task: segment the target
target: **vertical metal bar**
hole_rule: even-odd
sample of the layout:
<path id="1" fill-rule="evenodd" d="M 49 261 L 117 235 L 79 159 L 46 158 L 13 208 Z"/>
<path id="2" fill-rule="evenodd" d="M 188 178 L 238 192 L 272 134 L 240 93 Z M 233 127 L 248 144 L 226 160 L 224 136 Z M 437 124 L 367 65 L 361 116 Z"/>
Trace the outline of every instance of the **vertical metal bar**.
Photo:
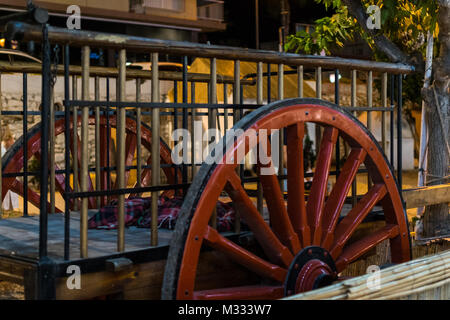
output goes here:
<path id="1" fill-rule="evenodd" d="M 159 146 L 160 132 L 160 108 L 152 108 L 152 148 L 151 152 L 152 170 L 152 186 L 156 186 L 160 184 L 160 150 Z M 160 102 L 159 70 L 158 62 L 159 58 L 157 52 L 151 54 L 152 60 L 152 102 Z M 155 191 L 152 194 L 152 212 L 151 235 L 151 245 L 155 247 L 158 243 L 158 204 L 159 192 Z"/>
<path id="2" fill-rule="evenodd" d="M 174 127 L 174 131 L 176 131 L 178 128 L 178 108 L 174 107 L 173 113 L 174 119 L 173 123 Z M 178 83 L 176 80 L 173 82 L 174 92 L 174 103 L 178 103 Z M 177 183 L 178 181 L 178 165 L 175 165 L 175 169 L 174 178 Z M 178 194 L 178 191 L 180 190 L 175 190 L 175 193 Z"/>
<path id="3" fill-rule="evenodd" d="M 402 189 L 402 79 L 403 75 L 399 73 L 398 78 L 398 87 L 397 89 L 398 91 L 397 96 L 398 94 L 397 117 L 397 174 L 399 187 Z"/>
<path id="4" fill-rule="evenodd" d="M 391 86 L 390 93 L 391 110 L 390 113 L 390 157 L 392 167 L 394 167 L 394 158 L 395 160 L 394 153 L 394 117 L 395 97 L 395 77 L 392 73 L 390 81 Z"/>
<path id="5" fill-rule="evenodd" d="M 70 201 L 68 195 L 70 188 L 70 177 L 71 173 L 70 160 L 70 108 L 67 104 L 70 99 L 70 76 L 69 72 L 70 60 L 70 49 L 69 45 L 64 45 L 64 84 L 65 88 L 64 92 L 65 100 L 64 98 L 65 108 L 65 177 L 65 204 L 64 227 L 64 260 L 70 260 Z M 76 198 L 72 200 L 75 202 Z"/>
<path id="6" fill-rule="evenodd" d="M 335 155 L 336 159 L 336 180 L 340 173 L 340 137 L 338 136 L 336 143 Z M 335 69 L 335 103 L 336 105 L 340 105 L 340 100 L 339 83 L 339 79 L 340 73 L 338 69 Z"/>
<path id="7" fill-rule="evenodd" d="M 316 70 L 316 98 L 321 99 L 322 97 L 322 67 L 317 67 Z"/>
<path id="8" fill-rule="evenodd" d="M 217 69 L 216 58 L 210 58 L 210 80 L 209 85 L 208 104 L 216 104 L 217 100 Z M 217 109 L 214 108 L 210 108 L 208 114 L 208 129 L 216 129 Z M 210 222 L 211 226 L 215 229 L 217 228 L 217 214 L 216 207 L 214 207 L 211 217 Z M 211 138 L 208 144 L 212 143 Z M 238 218 L 236 217 L 235 221 L 238 221 Z M 235 222 L 235 231 L 237 224 Z"/>
<path id="9" fill-rule="evenodd" d="M 73 109 L 72 119 L 73 121 L 73 131 L 72 136 L 73 134 L 72 149 L 73 147 L 72 154 L 73 178 L 73 190 L 75 193 L 79 191 L 78 185 L 79 181 L 78 168 L 78 128 L 77 130 L 78 122 L 78 107 L 74 106 Z M 76 75 L 73 75 L 72 80 L 73 80 L 72 87 L 72 100 L 77 100 L 78 96 L 78 80 Z M 74 206 L 73 204 L 74 211 L 78 211 L 78 199 L 74 199 Z"/>
<path id="10" fill-rule="evenodd" d="M 280 176 L 284 175 L 284 164 L 283 166 L 284 160 L 284 130 L 282 129 L 279 133 L 279 155 L 278 153 L 279 158 L 279 162 L 278 167 L 279 165 L 278 175 Z M 278 100 L 283 100 L 284 98 L 284 65 L 282 64 L 278 64 Z M 281 192 L 284 192 L 284 179 L 280 179 L 280 186 Z"/>
<path id="11" fill-rule="evenodd" d="M 373 73 L 371 70 L 368 72 L 367 87 L 367 104 L 368 108 L 372 108 L 373 106 Z M 371 111 L 367 111 L 367 128 L 371 133 L 372 131 L 372 113 Z M 372 185 L 371 179 L 369 173 L 367 173 L 367 177 L 368 191 Z"/>
<path id="12" fill-rule="evenodd" d="M 126 187 L 125 174 L 125 137 L 126 115 L 126 108 L 120 108 L 117 112 L 118 118 L 116 134 L 117 146 L 117 182 L 116 184 L 118 189 L 122 189 Z M 117 250 L 122 253 L 125 249 L 125 194 L 118 195 L 118 227 Z M 119 86 L 118 91 L 119 92 L 118 99 L 120 101 L 125 101 L 126 97 L 125 87 L 126 89 L 126 50 L 122 48 L 119 52 L 119 69 L 118 82 Z"/>
<path id="13" fill-rule="evenodd" d="M 278 64 L 278 100 L 283 100 L 284 98 L 284 65 L 282 64 Z"/>
<path id="14" fill-rule="evenodd" d="M 23 144 L 23 174 L 24 172 L 23 181 L 23 215 L 28 217 L 28 142 L 28 83 L 28 74 L 23 72 L 23 130 L 22 134 L 24 143 Z M 1 189 L 0 192 L 1 195 Z"/>
<path id="15" fill-rule="evenodd" d="M 316 86 L 316 98 L 321 99 L 322 99 L 322 68 L 317 66 L 315 74 Z M 318 154 L 321 141 L 322 134 L 321 133 L 321 126 L 316 124 L 314 125 L 315 129 L 315 133 L 316 149 L 316 154 Z"/>
<path id="16" fill-rule="evenodd" d="M 262 62 L 258 62 L 257 67 L 257 104 L 262 106 L 263 102 L 263 64 Z M 258 179 L 257 186 L 257 207 L 258 211 L 262 214 L 263 210 L 263 192 L 261 183 Z M 256 158 L 259 157 L 259 149 L 257 149 L 256 152 Z"/>
<path id="17" fill-rule="evenodd" d="M 236 106 L 240 104 L 241 100 L 241 94 L 240 71 L 240 62 L 239 60 L 235 60 L 234 67 L 234 74 L 233 97 L 233 104 Z M 240 216 L 236 211 L 234 230 L 236 233 L 241 231 L 240 230 Z M 239 118 L 240 114 L 238 110 L 234 110 L 233 113 L 233 125 L 235 125 L 239 120 Z M 241 167 L 237 161 L 238 160 L 235 156 L 235 160 L 238 165 L 236 171 L 239 176 L 241 176 Z"/>
<path id="18" fill-rule="evenodd" d="M 110 110 L 109 104 L 108 106 L 107 104 L 106 111 L 106 118 L 107 134 L 106 145 L 107 153 L 106 151 L 107 169 L 107 190 L 111 190 L 111 171 L 110 166 L 111 168 L 110 154 L 111 132 L 111 128 L 109 120 Z M 106 78 L 106 100 L 108 104 L 110 101 L 110 83 L 109 78 Z M 108 197 L 107 195 L 107 203 L 109 203 L 110 199 L 109 195 Z"/>
<path id="19" fill-rule="evenodd" d="M 228 112 L 229 112 L 227 107 L 225 107 L 224 110 L 224 128 L 225 132 L 227 131 L 229 127 L 228 120 L 229 115 Z M 227 83 L 223 83 L 223 87 L 224 95 L 223 97 L 224 101 L 224 105 L 227 105 L 228 103 L 228 97 L 227 90 L 228 92 L 228 87 Z"/>
<path id="20" fill-rule="evenodd" d="M 3 108 L 2 97 L 2 75 L 0 72 L 0 130 L 2 126 L 2 112 Z M 0 195 L 2 195 L 2 179 L 3 181 L 2 172 L 2 155 L 0 151 Z M 0 218 L 2 217 L 3 213 L 3 198 L 4 197 L 0 196 Z M 1 145 L 1 140 L 0 143 Z"/>
<path id="21" fill-rule="evenodd" d="M 196 109 L 194 105 L 195 103 L 195 82 L 191 82 L 191 103 L 193 106 L 191 110 L 191 161 L 192 165 L 191 170 L 192 180 L 193 180 L 195 176 L 197 171 L 196 156 L 196 146 L 197 142 L 195 139 L 195 129 Z"/>
<path id="22" fill-rule="evenodd" d="M 240 84 L 239 105 L 240 104 L 243 108 L 244 100 L 244 85 L 242 84 Z M 240 107 L 238 111 L 239 115 L 239 120 L 243 117 L 245 109 L 241 108 Z"/>
<path id="23" fill-rule="evenodd" d="M 271 101 L 271 65 L 269 64 L 267 64 L 267 103 L 270 103 Z"/>
<path id="24" fill-rule="evenodd" d="M 187 75 L 188 57 L 183 55 L 183 60 L 182 83 L 182 100 L 184 104 L 188 104 L 188 86 Z M 182 183 L 185 184 L 189 181 L 187 181 L 188 176 L 187 167 L 185 161 L 187 159 L 187 155 L 183 154 L 182 178 Z M 183 129 L 188 130 L 188 108 L 183 108 L 182 115 L 182 125 Z M 188 147 L 188 141 L 183 138 L 183 153 L 187 153 Z M 186 194 L 186 189 L 185 192 L 182 194 Z"/>
<path id="25" fill-rule="evenodd" d="M 387 152 L 386 135 L 387 137 L 386 118 L 386 111 L 382 111 L 381 114 L 381 138 L 383 151 L 386 153 Z M 383 73 L 382 76 L 381 98 L 382 109 L 387 107 L 387 73 Z"/>
<path id="26" fill-rule="evenodd" d="M 50 163 L 49 167 L 50 171 L 50 213 L 53 214 L 55 213 L 55 191 L 56 193 L 55 186 L 55 121 L 54 98 L 54 90 L 53 85 L 50 90 L 50 97 L 49 120 L 49 159 Z"/>
<path id="27" fill-rule="evenodd" d="M 101 155 L 100 144 L 101 146 L 100 127 L 100 107 L 96 105 L 95 110 L 95 190 L 100 191 L 101 189 L 101 163 L 100 161 Z M 94 87 L 95 95 L 95 101 L 100 101 L 100 80 L 99 76 L 95 76 L 95 83 Z M 101 206 L 101 197 L 96 197 L 96 207 L 99 209 Z"/>
<path id="28" fill-rule="evenodd" d="M 304 68 L 302 65 L 297 67 L 297 79 L 298 83 L 297 84 L 298 92 L 298 96 L 299 98 L 303 98 L 304 96 Z"/>
<path id="29" fill-rule="evenodd" d="M 42 91 L 41 130 L 42 143 L 41 144 L 41 156 L 43 160 L 41 163 L 40 182 L 41 181 L 39 226 L 39 258 L 41 259 L 47 257 L 48 223 L 48 203 L 47 199 L 48 193 L 48 162 L 44 159 L 48 159 L 49 122 L 50 94 L 51 69 L 50 52 L 50 45 L 48 39 L 48 24 L 43 24 L 43 41 L 42 50 L 43 54 L 42 69 Z"/>
<path id="30" fill-rule="evenodd" d="M 142 119 L 141 108 L 136 108 L 136 123 L 137 151 L 137 187 L 141 187 L 142 171 L 142 145 L 141 140 L 142 132 L 141 127 Z M 140 102 L 141 100 L 141 78 L 137 78 L 136 81 L 136 102 Z"/>
<path id="31" fill-rule="evenodd" d="M 367 104 L 368 108 L 372 108 L 373 106 L 373 72 L 371 71 L 368 72 L 367 87 Z M 371 111 L 368 111 L 367 114 L 367 127 L 370 132 L 372 128 L 372 118 Z"/>
<path id="32" fill-rule="evenodd" d="M 233 96 L 233 103 L 234 105 L 238 105 L 240 101 L 240 87 L 241 89 L 240 80 L 240 61 L 236 60 L 234 64 L 234 75 Z M 238 120 L 238 112 L 233 112 L 233 125 L 235 125 Z"/>
<path id="33" fill-rule="evenodd" d="M 2 75 L 0 72 L 0 130 L 2 126 L 2 112 L 3 106 L 2 99 L 2 84 L 1 86 L 2 80 Z M 2 195 L 2 179 L 3 181 L 2 172 L 2 164 L 1 166 L 2 160 L 2 155 L 0 151 L 0 195 Z M 0 218 L 2 217 L 3 213 L 3 198 L 4 197 L 0 196 Z M 1 145 L 1 140 L 0 143 Z"/>
<path id="34" fill-rule="evenodd" d="M 258 105 L 262 105 L 263 103 L 263 64 L 262 62 L 258 62 L 257 65 L 257 103 Z"/>
<path id="35" fill-rule="evenodd" d="M 352 69 L 351 74 L 351 107 L 356 107 L 357 101 L 356 97 L 357 93 L 357 71 Z M 355 207 L 357 203 L 357 173 L 352 183 L 351 193 L 352 195 L 352 206 Z M 356 116 L 356 112 L 354 110 L 353 114 Z"/>
<path id="36" fill-rule="evenodd" d="M 81 122 L 81 168 L 80 177 L 81 184 L 80 188 L 82 192 L 88 192 L 88 178 L 89 172 L 88 168 L 89 162 L 89 147 L 88 136 L 89 114 L 89 107 L 83 105 L 82 109 Z M 88 198 L 82 198 L 82 203 L 80 217 L 80 252 L 81 258 L 88 258 Z M 90 49 L 87 45 L 82 48 L 82 100 L 86 101 L 89 100 L 89 88 L 90 66 Z"/>
<path id="37" fill-rule="evenodd" d="M 352 107 L 356 107 L 357 103 L 357 70 L 352 70 L 351 73 L 351 105 Z M 352 114 L 356 114 L 355 110 Z"/>
<path id="38" fill-rule="evenodd" d="M 244 103 L 244 87 L 242 83 L 240 86 L 240 94 L 239 101 L 240 107 L 238 111 L 239 116 L 238 120 L 242 119 L 244 113 L 244 109 L 242 108 Z M 244 178 L 245 164 L 246 158 L 244 158 L 244 164 L 240 164 L 239 167 L 240 168 L 239 175 L 242 181 Z"/>

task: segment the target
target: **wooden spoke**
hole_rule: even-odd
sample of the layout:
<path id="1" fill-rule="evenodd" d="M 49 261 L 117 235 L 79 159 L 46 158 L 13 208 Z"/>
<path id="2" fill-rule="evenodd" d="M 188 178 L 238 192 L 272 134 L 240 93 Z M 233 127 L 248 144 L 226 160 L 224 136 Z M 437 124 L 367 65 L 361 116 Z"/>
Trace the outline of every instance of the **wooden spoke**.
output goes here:
<path id="1" fill-rule="evenodd" d="M 65 178 L 64 174 L 56 174 L 55 176 L 56 186 L 57 190 L 63 195 L 66 193 Z M 71 207 L 72 205 L 73 207 L 74 199 L 69 199 L 69 203 Z M 72 188 L 69 186 L 67 191 L 70 193 L 73 192 Z M 60 170 L 58 166 L 55 165 L 55 170 L 58 171 Z"/>
<path id="2" fill-rule="evenodd" d="M 39 204 L 40 202 L 40 195 L 28 187 L 27 189 L 27 193 L 29 201 L 33 203 Z M 16 179 L 12 185 L 11 186 L 11 190 L 16 193 L 21 194 L 23 194 L 23 188 L 24 186 L 22 182 Z M 48 212 L 50 212 L 51 206 L 49 202 L 47 202 L 47 208 Z M 55 211 L 59 213 L 64 212 L 59 208 L 55 207 Z"/>
<path id="3" fill-rule="evenodd" d="M 318 154 L 310 195 L 307 203 L 306 210 L 308 217 L 310 227 L 313 234 L 313 245 L 320 245 L 322 234 L 322 226 L 321 224 L 324 202 L 327 189 L 327 185 L 331 162 L 332 158 L 333 148 L 337 140 L 338 134 L 338 129 L 331 127 L 325 127 L 321 142 L 320 150 Z"/>
<path id="4" fill-rule="evenodd" d="M 386 186 L 381 184 L 377 184 L 373 186 L 368 192 L 347 215 L 337 226 L 335 233 L 335 240 L 331 254 L 334 258 L 338 257 L 342 250 L 345 244 L 353 233 L 356 228 L 373 208 L 386 194 Z"/>
<path id="5" fill-rule="evenodd" d="M 323 219 L 323 234 L 322 247 L 329 250 L 334 238 L 334 230 L 351 185 L 357 173 L 359 167 L 365 158 L 366 152 L 360 148 L 356 148 L 351 151 L 348 157 L 326 203 L 324 208 Z"/>
<path id="6" fill-rule="evenodd" d="M 149 168 L 145 168 L 142 172 L 141 177 L 141 181 L 139 185 L 137 181 L 133 187 L 133 188 L 137 188 L 137 187 L 141 186 L 141 187 L 150 185 L 151 183 L 151 169 Z M 146 164 L 150 166 L 151 164 L 151 156 L 148 157 Z M 130 197 L 136 197 L 139 195 L 137 194 L 131 194 Z"/>
<path id="7" fill-rule="evenodd" d="M 1 193 L 2 199 L 4 199 L 9 189 L 11 189 L 11 186 L 17 182 L 14 181 L 18 180 L 15 178 L 3 178 L 2 181 L 2 195 Z M 18 193 L 22 195 L 23 189 L 22 192 Z"/>
<path id="8" fill-rule="evenodd" d="M 127 167 L 132 166 L 135 155 L 135 153 L 137 146 L 137 142 L 136 135 L 131 134 L 127 134 L 125 144 L 126 148 L 125 153 L 125 166 Z M 125 174 L 124 179 L 126 187 L 127 186 L 129 181 L 130 174 L 130 170 L 125 170 Z"/>
<path id="9" fill-rule="evenodd" d="M 255 206 L 243 188 L 240 179 L 234 171 L 231 171 L 228 180 L 229 182 L 225 189 L 235 204 L 235 207 L 238 208 L 240 215 L 245 221 L 252 231 L 266 254 L 272 262 L 277 263 L 285 267 L 289 266 L 293 258 L 293 256 L 289 249 L 281 243 L 257 210 Z"/>
<path id="10" fill-rule="evenodd" d="M 336 262 L 336 266 L 339 273 L 350 263 L 354 261 L 358 258 L 383 241 L 387 239 L 393 238 L 399 235 L 399 230 L 398 226 L 394 225 L 388 225 L 383 228 L 351 244 L 344 249 L 342 253 L 339 257 Z"/>
<path id="11" fill-rule="evenodd" d="M 283 286 L 260 286 L 248 286 L 225 288 L 208 290 L 198 291 L 194 291 L 193 299 L 198 300 L 256 300 L 279 299 L 284 296 L 284 290 Z"/>
<path id="12" fill-rule="evenodd" d="M 269 278 L 282 283 L 286 279 L 287 270 L 266 261 L 262 259 L 219 234 L 218 231 L 208 226 L 204 239 L 209 246 L 219 250 L 229 256 L 234 261 L 263 277 Z"/>
<path id="13" fill-rule="evenodd" d="M 110 152 L 107 148 L 108 138 L 110 141 L 110 147 L 113 147 L 110 134 L 108 134 L 108 124 L 112 130 L 116 127 L 116 118 L 100 116 L 100 164 L 103 169 L 100 172 L 100 186 L 99 190 L 107 190 L 108 172 L 105 168 L 109 166 L 107 159 Z M 19 139 L 8 151 L 3 158 L 3 173 L 15 173 L 23 171 L 23 139 Z M 126 118 L 127 150 L 127 165 L 131 166 L 133 161 L 135 145 L 137 144 L 136 131 L 136 121 L 131 118 Z M 40 130 L 41 123 L 30 129 L 27 143 L 28 147 L 28 160 L 34 155 L 39 159 L 40 157 L 41 139 Z M 143 147 L 150 151 L 151 149 L 151 130 L 144 123 L 141 127 L 141 142 Z M 160 146 L 161 158 L 161 163 L 167 164 L 171 164 L 171 152 L 167 145 L 161 140 Z M 56 190 L 64 196 L 66 175 L 56 174 Z M 65 118 L 60 118 L 55 120 L 55 136 L 64 135 L 65 131 Z M 2 178 L 2 195 L 4 198 L 16 178 Z M 172 167 L 165 167 L 161 169 L 167 177 L 168 183 L 173 184 L 175 183 L 174 175 L 175 171 Z M 74 136 L 72 119 L 71 118 L 69 131 L 70 135 L 70 151 L 73 157 L 74 152 L 73 147 Z M 81 158 L 81 142 L 77 134 L 78 148 L 78 163 L 80 166 Z M 88 197 L 89 208 L 96 208 L 96 203 L 95 197 Z M 30 196 L 29 202 L 39 208 L 39 198 Z M 88 191 L 94 191 L 93 182 L 89 174 L 88 181 Z M 95 116 L 90 116 L 88 124 L 94 126 L 96 122 Z M 150 178 L 150 168 L 143 178 L 144 182 Z M 106 205 L 107 197 L 101 197 L 101 206 Z M 174 191 L 168 190 L 162 194 L 170 197 Z M 23 190 L 16 189 L 17 193 L 23 196 Z M 81 125 L 81 117 L 78 117 L 78 125 Z M 72 209 L 74 203 L 71 199 L 70 205 Z M 142 186 L 148 186 L 148 183 L 143 183 Z M 55 169 L 60 170 L 56 165 Z"/>
<path id="14" fill-rule="evenodd" d="M 277 236 L 279 237 L 283 244 L 290 248 L 292 253 L 298 252 L 300 249 L 300 244 L 299 239 L 291 223 L 286 207 L 283 194 L 281 190 L 277 175 L 273 174 L 268 174 L 271 170 L 264 171 L 264 169 L 268 169 L 272 167 L 272 160 L 267 164 L 258 163 L 258 174 L 266 201 L 270 216 L 270 221 L 272 228 Z M 270 151 L 271 147 L 269 141 L 267 144 L 266 155 L 270 158 Z M 260 147 L 264 149 L 264 145 Z"/>
<path id="15" fill-rule="evenodd" d="M 108 134 L 108 128 L 105 126 L 101 126 L 100 129 L 100 164 L 102 168 L 107 168 L 108 166 L 108 155 L 110 152 L 110 150 L 108 150 L 108 140 L 110 140 L 110 138 Z M 108 171 L 105 169 L 100 172 L 101 178 L 101 190 L 107 190 L 108 188 Z M 101 204 L 102 206 L 106 205 L 107 201 L 107 197 L 105 196 L 101 198 Z"/>
<path id="16" fill-rule="evenodd" d="M 55 186 L 58 191 L 63 195 L 63 198 L 66 192 L 65 187 L 65 175 L 63 174 L 55 174 Z M 36 152 L 35 155 L 35 156 L 40 162 L 41 158 L 41 154 L 40 152 Z M 73 205 L 74 201 L 74 199 L 69 199 L 69 202 L 71 206 Z M 60 169 L 55 163 L 55 171 L 59 171 Z M 73 189 L 69 186 L 68 192 L 70 193 L 73 192 Z M 50 165 L 50 158 L 48 161 Z"/>
<path id="17" fill-rule="evenodd" d="M 77 154 L 78 168 L 81 168 L 81 151 L 82 147 L 80 138 L 77 133 L 77 141 L 78 139 L 77 148 Z M 73 161 L 75 161 L 74 158 L 74 145 L 73 141 L 74 141 L 73 131 L 71 129 L 70 134 L 70 147 Z M 88 206 L 91 210 L 92 209 L 96 207 L 95 197 L 89 197 L 88 200 Z M 87 191 L 94 191 L 93 183 L 90 175 L 88 172 L 88 187 Z M 81 174 L 79 174 L 79 182 L 81 185 Z"/>
<path id="18" fill-rule="evenodd" d="M 287 180 L 288 192 L 288 204 L 287 206 L 288 214 L 294 229 L 301 239 L 302 247 L 310 246 L 311 240 L 310 229 L 307 220 L 305 202 L 304 196 L 305 192 L 304 183 L 304 168 L 303 149 L 304 127 L 305 123 L 301 122 L 287 127 L 287 168 L 288 176 Z"/>
<path id="19" fill-rule="evenodd" d="M 144 169 L 142 173 L 141 184 L 142 186 L 149 185 L 151 182 L 151 169 L 147 168 L 145 169 Z M 147 160 L 147 165 L 151 166 L 151 155 Z"/>

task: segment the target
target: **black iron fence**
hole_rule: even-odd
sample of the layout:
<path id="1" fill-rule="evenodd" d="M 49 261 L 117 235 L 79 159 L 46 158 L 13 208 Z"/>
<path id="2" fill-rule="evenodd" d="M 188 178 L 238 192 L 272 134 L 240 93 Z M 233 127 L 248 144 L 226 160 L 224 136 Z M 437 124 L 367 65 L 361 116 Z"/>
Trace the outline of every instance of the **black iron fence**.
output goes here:
<path id="1" fill-rule="evenodd" d="M 297 77 L 297 97 L 304 97 L 305 75 L 314 74 L 315 96 L 323 99 L 322 76 L 326 72 L 334 75 L 334 102 L 340 106 L 342 98 L 340 76 L 344 73 L 349 74 L 351 93 L 349 110 L 355 113 L 367 112 L 367 128 L 373 130 L 371 113 L 381 112 L 381 143 L 384 150 L 389 149 L 391 165 L 394 161 L 395 111 L 397 136 L 397 177 L 400 187 L 402 182 L 402 128 L 401 124 L 402 94 L 402 77 L 414 70 L 408 65 L 327 57 L 311 56 L 142 38 L 54 28 L 46 24 L 36 25 L 19 22 L 9 22 L 4 29 L 8 38 L 24 42 L 33 41 L 42 43 L 42 65 L 1 66 L 0 72 L 17 72 L 23 74 L 23 109 L 15 111 L 2 111 L 1 117 L 23 116 L 22 143 L 21 170 L 2 172 L 2 187 L 21 193 L 24 202 L 23 214 L 28 216 L 28 203 L 33 200 L 39 201 L 39 260 L 48 259 L 48 216 L 58 210 L 55 206 L 55 195 L 59 189 L 64 201 L 64 261 L 88 258 L 88 211 L 105 205 L 116 198 L 118 205 L 117 253 L 126 252 L 125 233 L 125 196 L 152 193 L 152 227 L 148 247 L 158 247 L 158 199 L 161 192 L 187 190 L 200 164 L 193 162 L 176 165 L 167 160 L 168 147 L 161 139 L 161 119 L 172 124 L 172 128 L 193 129 L 195 119 L 207 118 L 207 129 L 223 126 L 220 130 L 226 131 L 247 112 L 275 100 L 282 100 L 285 95 L 284 79 L 289 73 Z M 29 130 L 27 120 L 29 116 L 41 116 L 39 152 L 33 151 L 40 159 L 40 172 L 30 171 L 28 162 L 33 132 Z M 40 111 L 29 111 L 27 90 L 29 73 L 42 73 L 42 102 Z M 111 49 L 117 51 L 117 68 L 90 67 L 90 48 Z M 71 214 L 80 210 L 80 257 L 73 257 L 70 253 Z M 151 55 L 151 71 L 127 69 L 127 55 L 134 52 L 145 52 Z M 64 77 L 64 111 L 56 110 L 52 98 L 52 85 L 58 74 Z M 158 61 L 162 54 L 178 55 L 182 63 L 181 71 L 160 71 Z M 205 74 L 188 72 L 188 59 L 209 58 L 209 72 Z M 55 135 L 64 133 L 64 168 L 58 168 L 55 162 Z M 367 105 L 361 106 L 357 103 L 358 74 L 364 75 L 367 88 Z M 217 74 L 217 59 L 232 61 L 234 77 Z M 172 83 L 173 102 L 162 102 L 160 85 L 163 81 Z M 136 82 L 135 101 L 126 101 L 126 82 L 131 79 Z M 207 103 L 196 103 L 195 98 L 201 83 L 207 84 Z M 71 66 L 71 47 L 81 48 L 81 66 Z M 255 63 L 257 72 L 241 77 L 241 62 Z M 245 103 L 244 92 L 248 87 L 256 87 L 256 103 Z M 29 178 L 39 174 L 40 194 L 30 191 Z M 338 175 L 340 171 L 340 160 L 343 156 L 339 140 L 336 149 L 336 166 L 332 174 Z M 380 106 L 373 104 L 374 79 L 380 82 Z M 141 89 L 148 80 L 150 84 L 151 101 L 143 101 Z M 95 150 L 89 150 L 89 125 L 94 126 Z M 60 56 L 63 65 L 57 65 L 52 57 L 56 44 L 61 50 Z M 126 185 L 131 171 L 136 173 L 136 184 L 131 189 Z M 223 103 L 218 103 L 217 89 L 220 85 L 224 89 Z M 90 78 L 95 82 L 95 100 L 90 99 Z M 243 182 L 256 182 L 255 178 L 245 177 L 243 167 L 240 171 Z M 355 182 L 352 189 L 352 202 L 357 202 L 357 187 Z M 111 81 L 116 81 L 116 97 L 111 97 Z M 114 138 L 116 146 L 114 158 L 109 155 Z M 89 153 L 95 153 L 95 165 L 89 163 Z M 232 103 L 228 102 L 228 93 L 232 86 Z M 81 100 L 79 96 L 78 80 L 81 75 Z M 283 168 L 283 153 L 280 151 L 280 168 Z M 277 84 L 277 93 L 271 92 L 275 80 Z M 95 182 L 91 180 L 90 172 L 95 173 Z M 286 179 L 280 169 L 279 179 Z M 258 187 L 255 197 L 261 197 Z M 56 128 L 63 128 L 62 132 L 55 132 Z M 181 97 L 177 92 L 181 84 Z M 106 99 L 100 99 L 102 91 Z M 114 130 L 117 135 L 111 140 Z M 105 87 L 100 86 L 103 78 Z M 161 180 L 161 173 L 167 176 Z"/>

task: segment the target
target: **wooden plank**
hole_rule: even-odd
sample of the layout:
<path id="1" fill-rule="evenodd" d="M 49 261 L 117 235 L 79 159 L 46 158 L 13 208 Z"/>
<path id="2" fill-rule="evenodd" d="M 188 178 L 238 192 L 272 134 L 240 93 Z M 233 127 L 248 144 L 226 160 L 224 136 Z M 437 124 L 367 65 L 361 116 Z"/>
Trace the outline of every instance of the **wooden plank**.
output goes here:
<path id="1" fill-rule="evenodd" d="M 33 259 L 37 258 L 38 254 L 39 232 L 39 216 L 32 216 L 30 217 L 22 217 L 0 220 L 0 250 L 6 255 L 14 254 Z M 110 255 L 117 253 L 116 243 L 117 235 L 117 230 L 88 229 L 89 248 L 88 249 L 90 258 Z M 64 215 L 56 214 L 48 216 L 48 249 L 49 257 L 58 262 L 63 260 L 64 254 Z M 146 249 L 150 246 L 147 240 L 150 238 L 150 230 L 147 228 L 130 227 L 125 229 L 126 237 L 126 251 Z M 71 257 L 79 257 L 80 243 L 79 234 L 80 236 L 80 216 L 78 212 L 72 212 L 71 215 L 70 249 Z M 165 229 L 160 229 L 158 234 L 160 246 L 164 246 L 168 245 L 173 231 Z M 89 216 L 95 215 L 95 210 L 89 211 Z"/>
<path id="2" fill-rule="evenodd" d="M 450 203 L 450 184 L 442 184 L 444 185 L 439 185 L 420 188 L 403 190 L 403 198 L 406 204 L 407 209 L 420 207 L 437 204 L 446 203 Z"/>
<path id="3" fill-rule="evenodd" d="M 115 272 L 105 271 L 81 275 L 81 289 L 76 289 L 70 290 L 67 286 L 67 277 L 56 279 L 56 300 L 77 300 L 88 299 L 121 293 L 124 299 L 161 299 L 161 289 L 166 260 L 160 260 L 153 262 L 145 263 L 134 265 L 128 270 L 121 272 Z M 217 252 L 207 252 L 202 254 L 198 268 L 198 273 L 196 285 L 196 289 L 200 290 L 209 289 L 216 287 L 222 287 L 254 283 L 257 279 L 248 271 L 229 261 L 227 257 Z"/>
<path id="4" fill-rule="evenodd" d="M 0 259 L 0 280 L 3 280 L 15 283 L 20 285 L 24 285 L 24 277 L 27 272 L 34 272 L 36 268 L 35 264 L 31 262 L 27 262 L 12 258 L 1 256 Z"/>

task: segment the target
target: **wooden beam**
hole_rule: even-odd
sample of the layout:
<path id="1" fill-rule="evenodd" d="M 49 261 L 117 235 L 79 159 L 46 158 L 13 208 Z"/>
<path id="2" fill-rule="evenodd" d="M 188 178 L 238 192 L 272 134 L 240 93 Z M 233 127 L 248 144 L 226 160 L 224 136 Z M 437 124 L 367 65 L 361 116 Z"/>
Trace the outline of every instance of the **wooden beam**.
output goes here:
<path id="1" fill-rule="evenodd" d="M 0 71 L 3 73 L 23 73 L 21 72 L 36 74 L 40 74 L 42 71 L 42 66 L 36 63 L 22 62 L 16 62 L 12 64 L 6 61 L 0 61 Z M 118 69 L 116 68 L 92 66 L 90 69 L 91 76 L 110 77 L 117 77 L 118 73 Z M 127 80 L 136 78 L 147 79 L 151 79 L 152 75 L 151 71 L 127 68 Z M 159 71 L 159 80 L 165 80 L 182 81 L 182 72 L 176 71 Z M 210 81 L 210 73 L 188 73 L 187 78 L 188 82 L 202 82 L 206 83 Z M 217 74 L 217 83 L 223 83 L 234 84 L 234 78 L 229 76 Z M 81 66 L 70 66 L 70 75 L 81 75 L 82 70 Z M 251 79 L 241 79 L 241 84 L 250 85 L 254 85 L 255 81 Z M 62 65 L 58 65 L 57 71 L 58 75 L 64 75 L 64 68 Z"/>
<path id="2" fill-rule="evenodd" d="M 444 184 L 440 185 L 403 190 L 403 198 L 406 204 L 407 209 L 420 207 L 438 204 L 446 203 L 450 203 L 450 184 Z"/>
<path id="3" fill-rule="evenodd" d="M 106 271 L 85 274 L 81 274 L 81 289 L 69 289 L 67 285 L 68 278 L 66 277 L 56 279 L 56 300 L 80 300 L 117 294 L 122 294 L 124 299 L 161 299 L 161 288 L 165 268 L 166 260 L 159 260 L 157 261 L 133 265 L 129 269 L 117 272 Z M 258 279 L 249 271 L 232 262 L 224 255 L 215 251 L 203 253 L 200 258 L 200 262 L 198 268 L 199 271 L 196 280 L 196 290 L 202 290 L 220 287 L 255 284 Z"/>

